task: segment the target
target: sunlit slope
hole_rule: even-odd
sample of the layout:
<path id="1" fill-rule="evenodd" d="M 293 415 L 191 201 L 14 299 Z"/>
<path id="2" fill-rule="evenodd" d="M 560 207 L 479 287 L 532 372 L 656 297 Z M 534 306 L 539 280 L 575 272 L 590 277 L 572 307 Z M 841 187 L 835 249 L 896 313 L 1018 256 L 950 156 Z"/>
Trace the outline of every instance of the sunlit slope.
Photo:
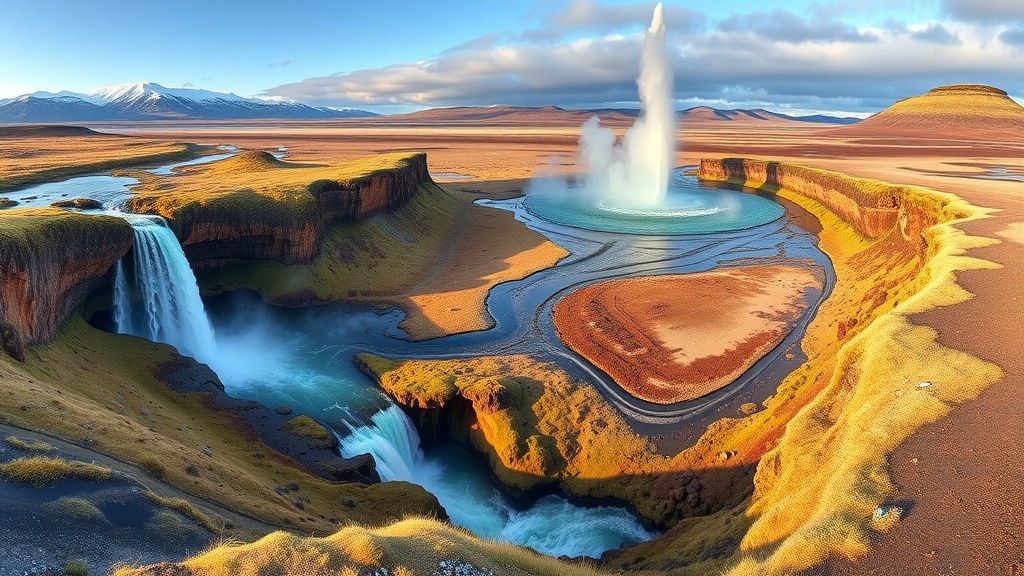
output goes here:
<path id="1" fill-rule="evenodd" d="M 1024 139 L 1024 108 L 1008 96 L 1004 90 L 984 85 L 957 84 L 937 87 L 925 94 L 901 100 L 881 112 L 854 125 L 831 130 L 826 133 L 837 136 L 897 138 L 903 137 L 960 140 L 1011 141 Z"/>

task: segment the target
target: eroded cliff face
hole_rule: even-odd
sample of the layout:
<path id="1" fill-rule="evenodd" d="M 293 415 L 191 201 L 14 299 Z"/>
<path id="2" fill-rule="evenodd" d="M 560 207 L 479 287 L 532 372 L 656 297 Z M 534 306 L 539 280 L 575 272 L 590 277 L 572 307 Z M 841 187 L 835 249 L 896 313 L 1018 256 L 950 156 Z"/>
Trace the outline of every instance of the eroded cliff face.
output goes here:
<path id="1" fill-rule="evenodd" d="M 319 254 L 326 226 L 340 222 L 358 222 L 378 213 L 400 207 L 410 199 L 420 184 L 430 181 L 425 154 L 420 153 L 407 156 L 393 168 L 380 169 L 349 180 L 318 179 L 308 183 L 305 188 L 275 197 L 242 188 L 237 191 L 211 199 L 198 195 L 167 195 L 145 194 L 131 198 L 126 206 L 130 212 L 163 215 L 175 232 L 190 263 L 197 270 L 217 268 L 231 262 L 246 261 L 272 261 L 284 264 L 309 264 Z M 271 161 L 254 158 L 252 163 L 263 166 L 269 165 Z M 267 153 L 245 153 L 258 156 Z"/>
<path id="2" fill-rule="evenodd" d="M 103 285 L 111 266 L 131 248 L 134 236 L 129 222 L 116 217 L 87 215 L 53 208 L 14 210 L 5 213 L 0 220 L 0 319 L 5 320 L 19 332 L 27 344 L 51 341 L 63 323 L 91 292 Z"/>
<path id="3" fill-rule="evenodd" d="M 728 182 L 762 188 L 768 186 L 788 189 L 819 202 L 855 228 L 861 234 L 871 239 L 879 238 L 895 225 L 898 217 L 903 187 L 849 177 L 838 174 L 790 164 L 739 158 L 701 159 L 698 179 Z"/>

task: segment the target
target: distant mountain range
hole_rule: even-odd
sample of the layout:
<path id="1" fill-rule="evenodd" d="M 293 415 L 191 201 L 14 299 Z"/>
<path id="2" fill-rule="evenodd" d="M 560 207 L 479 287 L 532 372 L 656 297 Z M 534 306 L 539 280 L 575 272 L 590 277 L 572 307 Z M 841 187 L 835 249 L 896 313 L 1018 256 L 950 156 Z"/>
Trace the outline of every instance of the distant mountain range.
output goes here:
<path id="1" fill-rule="evenodd" d="M 157 120 L 231 120 L 254 119 L 335 119 L 369 117 L 377 115 L 363 110 L 314 107 L 294 102 L 272 101 L 241 97 L 230 93 L 222 93 L 190 88 L 167 88 L 156 83 L 138 82 L 94 90 L 84 94 L 65 91 L 56 93 L 38 92 L 0 100 L 0 122 L 11 123 L 86 122 Z"/>
<path id="2" fill-rule="evenodd" d="M 0 123 L 57 123 L 162 120 L 232 120 L 287 119 L 297 120 L 374 118 L 373 123 L 400 124 L 444 124 L 453 122 L 498 125 L 580 125 L 596 113 L 607 126 L 630 126 L 639 114 L 637 109 L 604 109 L 586 110 L 566 109 L 554 106 L 535 107 L 503 106 L 435 108 L 406 114 L 382 116 L 363 110 L 316 107 L 294 102 L 263 100 L 192 88 L 167 88 L 156 83 L 138 82 L 98 89 L 85 93 L 64 91 L 53 93 L 41 91 L 0 100 Z M 762 110 L 719 110 L 707 107 L 695 107 L 677 113 L 683 122 L 767 122 L 792 121 L 837 124 L 853 124 L 859 119 L 820 115 L 810 116 L 791 116 Z"/>
<path id="3" fill-rule="evenodd" d="M 723 110 L 702 106 L 687 109 L 679 113 L 681 119 L 684 123 L 688 121 L 718 121 L 741 122 L 793 122 L 791 121 L 830 124 L 841 124 L 845 125 L 857 123 L 862 119 L 851 117 L 844 117 L 825 115 L 817 115 L 795 116 L 772 112 L 762 109 L 743 110 L 743 109 Z"/>

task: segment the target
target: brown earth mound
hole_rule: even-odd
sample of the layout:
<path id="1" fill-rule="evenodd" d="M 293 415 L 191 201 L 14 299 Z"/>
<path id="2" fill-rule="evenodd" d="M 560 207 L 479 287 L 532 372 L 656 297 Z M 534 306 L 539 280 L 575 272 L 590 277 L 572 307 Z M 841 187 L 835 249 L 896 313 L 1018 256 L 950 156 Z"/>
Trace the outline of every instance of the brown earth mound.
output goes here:
<path id="1" fill-rule="evenodd" d="M 810 269 L 796 266 L 770 265 L 720 270 L 696 274 L 622 279 L 591 285 L 567 295 L 554 308 L 554 322 L 559 335 L 566 344 L 609 374 L 624 390 L 644 401 L 666 404 L 696 399 L 728 385 L 784 339 L 808 307 L 805 294 L 823 289 L 822 277 Z"/>
<path id="2" fill-rule="evenodd" d="M 1024 108 L 1009 97 L 1005 91 L 984 85 L 958 84 L 938 87 L 925 94 L 901 100 L 885 110 L 856 124 L 826 131 L 829 135 L 855 137 L 894 137 L 997 141 L 1006 140 L 1018 140 L 1024 137 Z"/>

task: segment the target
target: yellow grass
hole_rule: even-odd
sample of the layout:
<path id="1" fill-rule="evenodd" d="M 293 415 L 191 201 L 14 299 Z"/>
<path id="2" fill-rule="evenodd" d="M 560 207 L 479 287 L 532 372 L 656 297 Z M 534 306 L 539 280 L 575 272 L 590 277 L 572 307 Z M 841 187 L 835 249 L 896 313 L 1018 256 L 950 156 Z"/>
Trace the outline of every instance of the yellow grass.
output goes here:
<path id="1" fill-rule="evenodd" d="M 132 137 L 108 135 L 91 135 L 87 136 L 40 136 L 0 137 L 0 190 L 12 188 L 26 183 L 52 181 L 90 172 L 96 172 L 146 163 L 157 163 L 184 160 L 199 154 L 200 148 L 193 145 Z"/>
<path id="2" fill-rule="evenodd" d="M 304 538 L 281 532 L 275 532 L 251 544 L 221 546 L 182 563 L 200 576 L 258 576 L 267 574 L 312 576 L 317 575 L 359 574 L 361 570 L 383 567 L 396 575 L 452 573 L 441 569 L 442 563 L 454 561 L 505 576 L 548 574 L 569 574 L 588 576 L 599 574 L 592 566 L 583 563 L 567 564 L 516 546 L 482 541 L 465 531 L 429 519 L 411 518 L 380 528 L 346 527 L 326 538 Z M 114 571 L 114 576 L 129 576 L 137 572 L 130 568 Z"/>
<path id="3" fill-rule="evenodd" d="M 53 512 L 60 515 L 79 520 L 94 521 L 104 521 L 106 519 L 102 511 L 91 502 L 83 498 L 66 496 L 62 496 L 55 501 L 47 503 L 45 506 Z"/>
<path id="4" fill-rule="evenodd" d="M 109 469 L 94 464 L 77 461 L 69 461 L 62 458 L 38 456 L 17 458 L 0 466 L 0 477 L 13 482 L 26 483 L 39 487 L 70 478 L 99 482 L 109 480 L 113 472 Z"/>
<path id="5" fill-rule="evenodd" d="M 14 435 L 9 435 L 4 439 L 7 444 L 12 447 L 24 451 L 29 452 L 46 453 L 54 450 L 53 446 L 43 441 L 23 440 Z"/>

